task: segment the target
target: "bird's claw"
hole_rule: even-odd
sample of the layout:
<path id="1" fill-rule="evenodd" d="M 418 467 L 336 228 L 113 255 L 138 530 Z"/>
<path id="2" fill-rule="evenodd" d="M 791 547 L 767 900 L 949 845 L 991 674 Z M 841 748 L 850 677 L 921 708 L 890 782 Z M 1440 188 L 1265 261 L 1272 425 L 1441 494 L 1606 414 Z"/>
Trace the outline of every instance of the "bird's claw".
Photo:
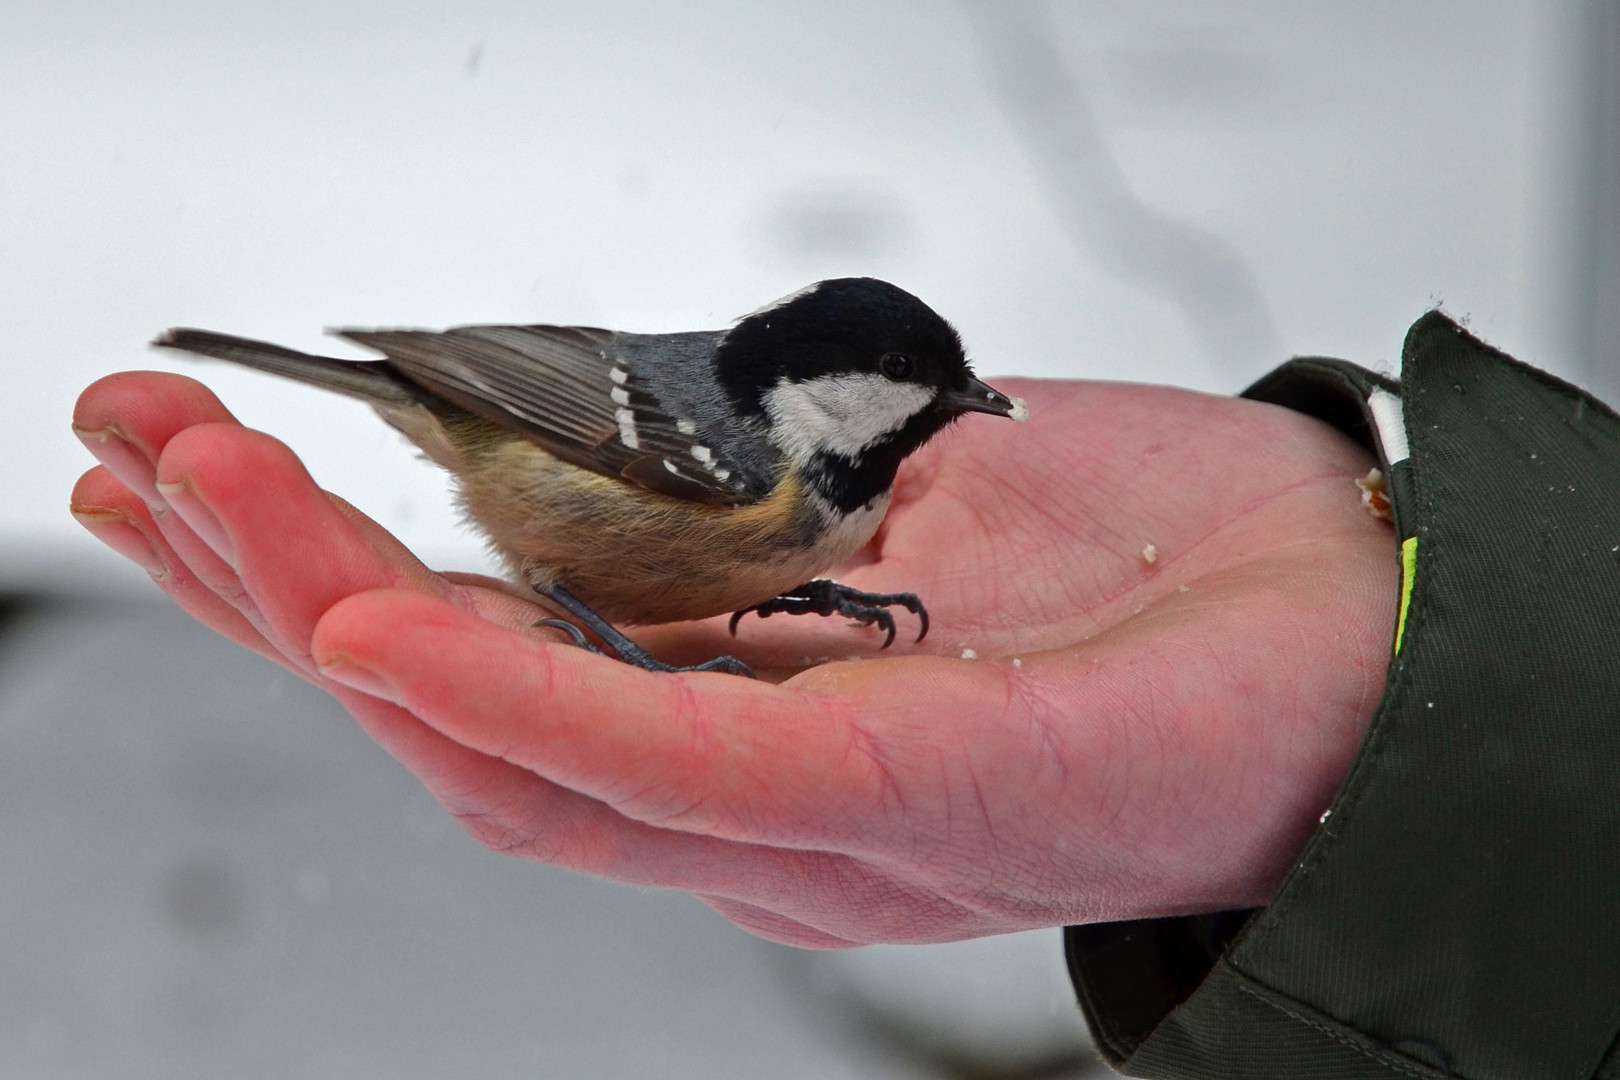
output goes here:
<path id="1" fill-rule="evenodd" d="M 875 625 L 887 634 L 882 648 L 890 647 L 896 636 L 896 623 L 889 607 L 900 606 L 917 616 L 921 625 L 916 641 L 925 638 L 929 628 L 929 619 L 926 609 L 914 593 L 866 593 L 829 580 L 817 579 L 774 598 L 733 613 L 729 621 L 729 630 L 734 637 L 741 618 L 750 611 L 765 619 L 775 613 L 797 614 L 838 615 L 851 619 L 853 626 L 866 627 Z"/>
<path id="2" fill-rule="evenodd" d="M 573 645 L 599 655 L 608 655 L 592 644 L 580 628 L 562 619 L 556 618 L 546 618 L 532 624 L 533 628 L 550 628 L 562 630 L 571 636 Z"/>

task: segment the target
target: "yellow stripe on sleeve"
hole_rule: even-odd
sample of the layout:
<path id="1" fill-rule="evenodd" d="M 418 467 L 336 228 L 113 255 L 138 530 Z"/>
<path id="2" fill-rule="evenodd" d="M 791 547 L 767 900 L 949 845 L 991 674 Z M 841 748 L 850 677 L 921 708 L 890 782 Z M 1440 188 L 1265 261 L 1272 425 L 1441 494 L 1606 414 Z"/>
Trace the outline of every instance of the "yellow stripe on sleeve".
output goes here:
<path id="1" fill-rule="evenodd" d="M 1396 636 L 1394 649 L 1397 656 L 1401 649 L 1414 580 L 1418 539 L 1414 536 L 1403 541 L 1400 554 L 1402 570 L 1402 583 Z"/>

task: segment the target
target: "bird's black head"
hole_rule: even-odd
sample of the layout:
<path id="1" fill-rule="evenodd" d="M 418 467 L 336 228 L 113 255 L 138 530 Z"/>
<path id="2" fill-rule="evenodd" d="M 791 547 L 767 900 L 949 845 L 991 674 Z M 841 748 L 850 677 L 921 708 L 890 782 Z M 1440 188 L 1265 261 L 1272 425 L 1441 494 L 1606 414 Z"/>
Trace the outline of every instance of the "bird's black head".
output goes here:
<path id="1" fill-rule="evenodd" d="M 918 298 L 886 282 L 864 277 L 822 281 L 741 319 L 723 338 L 716 356 L 717 376 L 740 413 L 760 420 L 777 446 L 804 471 L 826 501 L 846 512 L 865 504 L 891 487 L 899 463 L 966 410 L 1021 417 L 1019 405 L 975 379 L 954 328 Z"/>

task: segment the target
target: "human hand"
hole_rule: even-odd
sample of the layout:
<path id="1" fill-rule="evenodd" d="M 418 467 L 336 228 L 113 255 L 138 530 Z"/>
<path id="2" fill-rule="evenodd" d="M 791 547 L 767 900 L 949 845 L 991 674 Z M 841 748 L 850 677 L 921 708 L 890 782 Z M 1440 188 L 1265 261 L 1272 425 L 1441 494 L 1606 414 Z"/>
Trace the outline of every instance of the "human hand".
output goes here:
<path id="1" fill-rule="evenodd" d="M 816 619 L 745 619 L 734 643 L 719 619 L 637 633 L 660 658 L 686 663 L 730 651 L 782 683 L 713 674 L 653 675 L 570 646 L 531 624 L 549 613 L 486 579 L 431 573 L 373 521 L 318 488 L 286 446 L 240 426 L 200 383 L 172 375 L 129 373 L 102 379 L 80 396 L 74 426 L 101 463 L 76 485 L 73 511 L 102 540 L 150 570 L 166 592 L 197 619 L 326 688 L 480 840 L 496 849 L 636 884 L 687 889 L 759 935 L 806 946 L 947 940 L 1035 927 L 1254 905 L 1270 897 L 1343 777 L 1382 690 L 1399 584 L 1391 530 L 1362 511 L 1353 481 L 1371 465 L 1361 450 L 1324 425 L 1275 407 L 1149 386 L 1048 382 L 1003 387 L 1030 401 L 1027 426 L 968 419 L 905 463 L 885 525 L 841 581 L 859 588 L 920 593 L 934 618 L 929 639 L 873 658 L 797 669 L 803 657 L 876 655 L 879 633 Z"/>

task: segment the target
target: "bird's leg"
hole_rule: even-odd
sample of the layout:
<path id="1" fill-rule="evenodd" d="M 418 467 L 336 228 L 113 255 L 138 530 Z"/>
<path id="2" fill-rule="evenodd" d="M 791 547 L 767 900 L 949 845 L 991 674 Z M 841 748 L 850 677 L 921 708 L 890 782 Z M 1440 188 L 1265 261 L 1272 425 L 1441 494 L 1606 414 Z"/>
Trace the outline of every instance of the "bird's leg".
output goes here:
<path id="1" fill-rule="evenodd" d="M 896 634 L 894 617 L 886 608 L 900 606 L 918 616 L 920 623 L 919 642 L 925 637 L 929 628 L 929 616 L 918 597 L 910 593 L 870 593 L 859 591 L 829 580 L 817 579 L 790 590 L 779 596 L 733 613 L 729 624 L 731 633 L 735 636 L 738 623 L 745 614 L 753 611 L 763 618 L 775 613 L 800 614 L 839 615 L 851 618 L 858 627 L 876 625 L 886 632 L 885 649 L 892 643 Z"/>
<path id="2" fill-rule="evenodd" d="M 610 656 L 633 666 L 656 672 L 716 671 L 753 678 L 754 674 L 747 665 L 731 656 L 722 656 L 697 665 L 683 667 L 666 664 L 656 659 L 562 586 L 553 585 L 534 589 L 601 640 L 607 651 L 600 649 L 590 643 L 579 626 L 561 619 L 544 619 L 535 624 L 564 630 L 572 636 L 575 644 L 598 654 Z"/>

